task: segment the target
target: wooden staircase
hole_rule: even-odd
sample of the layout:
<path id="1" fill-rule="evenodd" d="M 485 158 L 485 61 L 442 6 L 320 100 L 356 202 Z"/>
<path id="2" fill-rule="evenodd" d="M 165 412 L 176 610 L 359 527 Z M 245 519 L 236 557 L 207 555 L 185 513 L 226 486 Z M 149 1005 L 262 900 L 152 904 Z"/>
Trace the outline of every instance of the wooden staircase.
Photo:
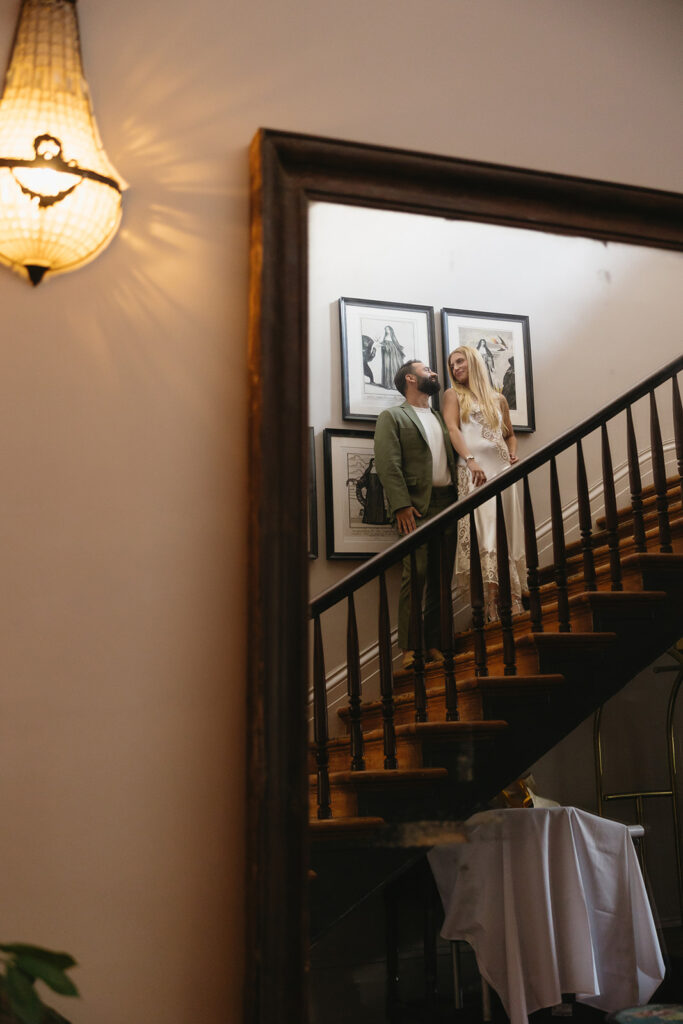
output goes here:
<path id="1" fill-rule="evenodd" d="M 350 679 L 350 707 L 340 712 L 347 734 L 330 740 L 318 707 L 315 741 L 309 753 L 310 858 L 314 876 L 311 885 L 311 933 L 313 941 L 354 905 L 401 872 L 437 841 L 447 841 L 456 824 L 487 802 L 683 635 L 683 518 L 680 477 L 664 480 L 662 472 L 650 489 L 636 487 L 633 504 L 618 510 L 606 495 L 607 518 L 598 519 L 593 530 L 583 494 L 582 539 L 565 547 L 555 522 L 555 564 L 537 568 L 533 564 L 533 540 L 526 553 L 530 569 L 530 610 L 484 626 L 473 601 L 475 627 L 453 637 L 444 663 L 424 665 L 419 650 L 414 670 L 385 674 L 381 700 L 360 701 L 359 686 Z M 350 666 L 354 661 L 353 630 L 350 624 Z"/>

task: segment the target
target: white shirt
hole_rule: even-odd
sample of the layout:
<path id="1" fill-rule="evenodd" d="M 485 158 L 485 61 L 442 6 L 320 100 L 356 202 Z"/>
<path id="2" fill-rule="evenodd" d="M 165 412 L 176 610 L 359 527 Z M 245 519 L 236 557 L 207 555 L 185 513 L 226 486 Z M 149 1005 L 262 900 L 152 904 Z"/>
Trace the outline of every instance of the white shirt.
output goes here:
<path id="1" fill-rule="evenodd" d="M 413 406 L 414 411 L 418 414 L 422 423 L 432 455 L 432 485 L 436 487 L 445 487 L 453 484 L 449 469 L 442 426 L 430 407 Z"/>

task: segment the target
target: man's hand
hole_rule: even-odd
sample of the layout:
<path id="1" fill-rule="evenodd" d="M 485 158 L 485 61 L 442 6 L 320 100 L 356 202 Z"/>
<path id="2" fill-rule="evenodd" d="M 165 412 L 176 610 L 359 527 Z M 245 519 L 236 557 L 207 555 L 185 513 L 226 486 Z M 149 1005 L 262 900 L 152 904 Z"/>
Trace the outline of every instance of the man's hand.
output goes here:
<path id="1" fill-rule="evenodd" d="M 421 515 L 415 507 L 409 506 L 397 510 L 395 516 L 397 528 L 400 535 L 407 535 L 413 532 L 417 529 L 417 524 L 414 517 L 421 518 Z"/>
<path id="2" fill-rule="evenodd" d="M 473 486 L 476 487 L 486 482 L 487 478 L 483 470 L 474 459 L 469 459 L 467 463 L 472 479 Z"/>

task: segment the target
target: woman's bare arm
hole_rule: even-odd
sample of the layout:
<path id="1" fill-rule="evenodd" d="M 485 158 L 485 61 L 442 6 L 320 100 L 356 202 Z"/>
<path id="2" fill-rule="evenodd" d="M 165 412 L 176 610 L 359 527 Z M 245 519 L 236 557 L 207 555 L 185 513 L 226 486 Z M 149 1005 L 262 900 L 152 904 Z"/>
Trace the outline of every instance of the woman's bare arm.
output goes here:
<path id="1" fill-rule="evenodd" d="M 506 430 L 506 434 L 505 441 L 509 451 L 511 464 L 518 461 L 517 450 L 517 439 L 512 426 L 509 407 L 507 400 L 500 393 L 499 398 L 503 420 Z"/>
<path id="2" fill-rule="evenodd" d="M 454 448 L 460 456 L 464 459 L 471 455 L 460 428 L 460 411 L 459 402 L 455 391 L 451 388 L 445 392 L 443 399 L 443 416 Z M 486 482 L 486 476 L 483 470 L 473 458 L 469 458 L 467 464 L 475 487 Z"/>

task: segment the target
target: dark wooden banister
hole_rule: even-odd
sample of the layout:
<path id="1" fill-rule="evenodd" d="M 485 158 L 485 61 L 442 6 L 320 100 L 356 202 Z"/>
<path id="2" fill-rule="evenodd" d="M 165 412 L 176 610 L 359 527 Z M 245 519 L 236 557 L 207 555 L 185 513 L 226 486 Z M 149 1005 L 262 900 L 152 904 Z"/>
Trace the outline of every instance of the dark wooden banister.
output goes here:
<path id="1" fill-rule="evenodd" d="M 462 499 L 432 518 L 411 535 L 401 538 L 383 552 L 374 556 L 343 579 L 318 595 L 308 604 L 311 619 L 334 606 L 441 531 L 450 520 L 462 518 L 489 499 L 494 498 L 512 484 L 524 478 L 562 452 L 569 448 L 672 377 L 683 368 L 683 355 L 673 360 L 603 408 L 540 449 L 516 463 Z"/>

